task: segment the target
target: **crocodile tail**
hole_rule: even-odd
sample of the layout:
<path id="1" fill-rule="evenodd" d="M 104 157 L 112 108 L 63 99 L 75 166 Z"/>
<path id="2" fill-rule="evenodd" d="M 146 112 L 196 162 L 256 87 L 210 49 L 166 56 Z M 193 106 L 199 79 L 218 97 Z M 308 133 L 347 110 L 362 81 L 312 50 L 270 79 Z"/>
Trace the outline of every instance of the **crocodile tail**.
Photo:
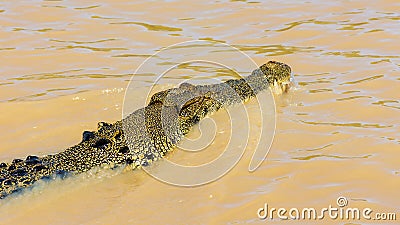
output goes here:
<path id="1" fill-rule="evenodd" d="M 43 179 L 50 179 L 56 176 L 60 177 L 64 177 L 67 173 L 63 171 L 59 171 L 49 166 L 49 159 L 52 155 L 41 157 L 30 155 L 25 160 L 19 159 L 15 159 L 10 163 L 0 163 L 0 199 L 4 198 L 9 195 L 31 186 L 37 181 Z"/>

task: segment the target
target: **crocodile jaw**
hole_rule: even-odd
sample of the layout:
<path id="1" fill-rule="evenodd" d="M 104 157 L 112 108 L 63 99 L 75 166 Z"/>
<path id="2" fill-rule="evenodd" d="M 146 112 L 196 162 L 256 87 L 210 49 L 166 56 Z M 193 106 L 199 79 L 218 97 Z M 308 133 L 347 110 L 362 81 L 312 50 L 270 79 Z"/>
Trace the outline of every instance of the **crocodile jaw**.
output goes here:
<path id="1" fill-rule="evenodd" d="M 274 93 L 279 95 L 285 93 L 287 93 L 289 90 L 290 89 L 295 86 L 295 84 L 293 76 L 292 75 L 288 81 L 281 82 L 275 81 L 274 82 L 272 86 L 271 84 L 271 89 Z"/>

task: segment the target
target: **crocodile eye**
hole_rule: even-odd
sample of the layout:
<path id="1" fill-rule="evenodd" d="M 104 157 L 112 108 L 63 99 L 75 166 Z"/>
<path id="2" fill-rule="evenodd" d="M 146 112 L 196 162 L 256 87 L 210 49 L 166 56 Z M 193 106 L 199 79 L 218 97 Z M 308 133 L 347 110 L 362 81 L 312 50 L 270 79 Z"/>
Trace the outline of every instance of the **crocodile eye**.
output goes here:
<path id="1" fill-rule="evenodd" d="M 159 103 L 163 104 L 166 97 L 170 91 L 171 90 L 166 90 L 164 91 L 158 92 L 152 95 L 151 99 L 150 100 L 149 105 L 156 104 L 154 103 Z"/>
<path id="2" fill-rule="evenodd" d="M 181 83 L 179 86 L 179 88 L 185 89 L 188 90 L 195 88 L 196 86 L 192 84 L 184 82 L 185 83 Z"/>

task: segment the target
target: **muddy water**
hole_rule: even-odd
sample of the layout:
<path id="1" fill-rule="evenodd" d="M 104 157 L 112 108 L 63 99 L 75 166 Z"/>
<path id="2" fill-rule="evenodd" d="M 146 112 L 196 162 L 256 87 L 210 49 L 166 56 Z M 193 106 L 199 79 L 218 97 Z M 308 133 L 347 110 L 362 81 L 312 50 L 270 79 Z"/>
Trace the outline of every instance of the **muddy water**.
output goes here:
<path id="1" fill-rule="evenodd" d="M 245 52 L 258 64 L 271 60 L 283 61 L 292 66 L 298 88 L 275 98 L 277 107 L 277 127 L 274 141 L 266 161 L 253 173 L 248 173 L 248 166 L 257 141 L 256 135 L 260 126 L 256 112 L 257 105 L 255 100 L 246 103 L 253 126 L 245 153 L 236 167 L 220 180 L 201 187 L 185 188 L 168 185 L 152 178 L 143 171 L 100 171 L 46 184 L 39 184 L 33 190 L 0 202 L 0 224 L 7 224 L 80 224 L 214 224 L 271 223 L 257 218 L 257 210 L 266 203 L 271 207 L 300 208 L 337 206 L 336 200 L 340 195 L 347 198 L 349 207 L 370 208 L 375 212 L 399 212 L 400 168 L 398 162 L 400 156 L 399 99 L 400 65 L 398 41 L 400 37 L 398 1 L 386 0 L 372 2 L 360 1 L 265 1 L 202 1 L 190 3 L 177 1 L 154 2 L 120 1 L 97 2 L 61 1 L 34 1 L 4 2 L 0 4 L 0 102 L 1 106 L 0 129 L 0 161 L 6 161 L 32 154 L 42 155 L 57 152 L 80 141 L 82 130 L 94 130 L 98 121 L 115 121 L 121 118 L 125 90 L 134 71 L 148 56 L 169 45 L 188 40 L 209 40 L 231 45 Z M 177 150 L 168 156 L 174 162 L 193 164 L 207 162 L 217 156 L 229 140 L 227 114 L 222 111 L 210 117 L 217 124 L 215 141 L 203 152 L 192 155 Z M 323 223 L 328 224 L 375 224 L 379 222 L 393 224 L 397 222 L 368 220 L 332 220 L 327 218 L 322 221 L 291 221 L 303 224 Z M 186 75 L 180 79 L 194 78 L 200 67 L 188 67 Z M 153 74 L 137 74 L 145 88 L 151 85 L 146 81 L 158 71 Z M 209 128 L 200 126 L 191 135 L 195 137 Z M 143 98 L 143 90 L 139 89 L 134 97 Z M 225 76 L 214 71 L 210 76 Z M 277 218 L 272 223 L 285 222 Z"/>

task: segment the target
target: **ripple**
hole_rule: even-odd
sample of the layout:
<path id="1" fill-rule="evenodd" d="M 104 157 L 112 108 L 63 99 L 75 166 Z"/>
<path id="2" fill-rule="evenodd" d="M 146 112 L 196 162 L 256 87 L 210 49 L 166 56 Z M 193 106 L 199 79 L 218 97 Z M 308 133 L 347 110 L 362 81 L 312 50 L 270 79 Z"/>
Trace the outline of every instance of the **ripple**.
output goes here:
<path id="1" fill-rule="evenodd" d="M 200 47 L 198 48 L 206 47 L 210 47 L 217 46 L 218 43 L 216 42 L 212 42 L 208 41 L 200 44 L 192 44 L 178 45 L 174 45 L 166 47 L 162 47 L 155 51 L 162 51 L 166 49 L 188 49 L 195 48 Z M 217 50 L 213 52 L 221 52 L 230 51 L 232 50 Z"/>
<path id="2" fill-rule="evenodd" d="M 34 98 L 40 97 L 46 95 L 47 93 L 45 92 L 41 92 L 43 93 L 38 93 L 26 96 L 20 97 L 15 98 L 7 100 L 9 102 L 24 101 L 32 100 Z"/>
<path id="3" fill-rule="evenodd" d="M 14 84 L 13 82 L 2 82 L 4 83 L 0 83 L 0 86 L 2 86 Z"/>
<path id="4" fill-rule="evenodd" d="M 368 33 L 381 32 L 385 30 L 382 29 L 371 29 L 373 30 L 369 30 L 364 33 Z"/>
<path id="5" fill-rule="evenodd" d="M 395 100 L 383 100 L 375 102 L 374 102 L 371 104 L 378 105 L 382 106 L 396 109 L 400 109 L 400 106 L 399 101 Z M 396 104 L 399 106 L 392 105 L 388 105 L 391 104 Z"/>
<path id="6" fill-rule="evenodd" d="M 322 89 L 315 89 L 309 90 L 309 93 L 316 93 L 327 92 L 331 92 L 334 90 L 332 89 L 320 88 Z"/>
<path id="7" fill-rule="evenodd" d="M 42 5 L 42 7 L 47 8 L 68 8 L 66 6 L 56 5 Z"/>
<path id="8" fill-rule="evenodd" d="M 356 9 L 359 11 L 353 11 L 341 13 L 341 15 L 352 15 L 359 14 L 363 13 L 365 9 Z"/>
<path id="9" fill-rule="evenodd" d="M 234 48 L 235 47 L 242 51 L 248 51 L 253 52 L 256 54 L 265 54 L 269 56 L 274 56 L 287 55 L 296 53 L 301 52 L 314 52 L 319 51 L 321 50 L 316 50 L 315 47 L 310 46 L 306 47 L 291 46 L 279 45 L 252 45 L 254 46 L 246 45 L 234 45 Z"/>
<path id="10" fill-rule="evenodd" d="M 351 90 L 349 91 L 345 91 L 341 93 L 344 94 L 348 94 L 355 93 L 359 93 L 360 91 L 355 90 Z"/>
<path id="11" fill-rule="evenodd" d="M 320 73 L 306 74 L 295 74 L 298 76 L 311 77 L 318 76 L 322 76 L 324 77 L 330 74 L 327 72 L 322 72 Z"/>
<path id="12" fill-rule="evenodd" d="M 69 70 L 56 72 L 50 73 L 40 73 L 34 74 L 24 75 L 20 77 L 9 79 L 12 80 L 41 80 L 62 78 L 66 78 L 70 75 L 63 75 L 65 74 L 73 72 L 76 72 L 83 71 L 83 69 L 72 69 L 74 70 Z"/>
<path id="13" fill-rule="evenodd" d="M 17 102 L 34 101 L 41 100 L 49 98 L 50 98 L 55 95 L 53 94 L 51 93 L 54 92 L 60 92 L 56 94 L 56 96 L 65 96 L 69 95 L 78 94 L 85 92 L 87 92 L 87 90 L 77 90 L 74 88 L 59 88 L 57 89 L 50 89 L 43 92 L 25 96 L 13 98 L 11 99 L 0 101 L 1 102 Z"/>
<path id="14" fill-rule="evenodd" d="M 342 101 L 351 100 L 363 98 L 373 98 L 369 96 L 350 96 L 352 97 L 341 98 L 337 98 L 336 101 Z"/>
<path id="15" fill-rule="evenodd" d="M 226 43 L 226 41 L 220 40 L 215 39 L 211 37 L 206 37 L 204 38 L 200 38 L 197 40 L 201 40 L 215 42 L 222 43 Z"/>
<path id="16" fill-rule="evenodd" d="M 308 24 L 323 25 L 336 24 L 339 22 L 337 21 L 324 21 L 313 19 L 310 19 L 306 20 L 297 21 L 293 22 L 284 24 L 287 26 L 285 27 L 274 31 L 280 32 L 285 31 L 286 31 L 301 25 L 304 24 Z M 341 21 L 344 22 L 346 21 Z"/>
<path id="17" fill-rule="evenodd" d="M 387 125 L 373 124 L 361 123 L 357 122 L 349 123 L 343 123 L 325 122 L 315 122 L 309 121 L 299 120 L 300 122 L 311 125 L 324 125 L 335 126 L 346 127 L 365 128 L 390 128 L 394 126 L 392 125 Z"/>
<path id="18" fill-rule="evenodd" d="M 13 31 L 22 31 L 27 30 L 27 29 L 19 27 L 16 27 L 11 30 Z"/>
<path id="19" fill-rule="evenodd" d="M 182 29 L 180 28 L 172 27 L 163 25 L 159 25 L 151 24 L 140 22 L 132 22 L 126 21 L 128 22 L 113 22 L 109 24 L 115 24 L 130 25 L 128 24 L 138 25 L 142 26 L 146 28 L 150 31 L 182 31 Z"/>
<path id="20" fill-rule="evenodd" d="M 110 57 L 141 57 L 145 58 L 152 57 L 152 56 L 152 55 L 140 54 L 121 54 L 117 55 L 114 55 Z M 154 57 L 155 57 L 157 56 L 153 56 Z"/>
<path id="21" fill-rule="evenodd" d="M 85 44 L 100 43 L 105 42 L 119 40 L 115 38 L 107 38 L 109 39 L 104 39 L 92 41 L 69 41 L 54 39 L 50 39 L 50 41 L 62 43 L 68 43 L 81 44 Z"/>
<path id="22" fill-rule="evenodd" d="M 63 30 L 56 30 L 52 28 L 44 28 L 40 29 L 37 29 L 32 31 L 42 32 L 55 31 L 65 31 Z"/>
<path id="23" fill-rule="evenodd" d="M 377 75 L 375 76 L 374 76 L 358 80 L 354 81 L 351 81 L 338 84 L 340 85 L 351 84 L 355 84 L 360 83 L 366 81 L 368 81 L 378 79 L 384 77 L 384 75 Z"/>
<path id="24" fill-rule="evenodd" d="M 130 50 L 126 48 L 120 48 L 116 47 L 112 48 L 107 48 L 93 47 L 82 45 L 67 45 L 69 46 L 60 47 L 56 48 L 60 50 L 69 49 L 87 49 L 92 51 L 96 51 L 107 52 L 113 51 Z"/>
<path id="25" fill-rule="evenodd" d="M 100 7 L 102 5 L 91 5 L 93 6 L 81 7 L 77 7 L 73 9 L 80 10 L 91 9 Z"/>
<path id="26" fill-rule="evenodd" d="M 38 32 L 43 33 L 53 31 L 65 31 L 65 29 L 60 29 L 46 28 L 34 29 L 30 29 L 19 27 L 16 27 L 12 28 L 12 31 L 17 31 L 15 32 L 22 31 Z"/>
<path id="27" fill-rule="evenodd" d="M 313 155 L 302 157 L 294 157 L 291 159 L 304 160 L 311 160 L 311 159 L 324 157 L 325 158 L 345 159 L 365 159 L 371 157 L 372 155 L 356 156 L 341 156 L 333 155 L 317 154 L 318 155 Z"/>
<path id="28" fill-rule="evenodd" d="M 112 74 L 96 73 L 68 74 L 68 73 L 72 72 L 81 71 L 84 69 L 75 69 L 77 70 L 72 70 L 59 72 L 49 73 L 44 73 L 34 74 L 24 75 L 20 77 L 9 79 L 12 80 L 21 80 L 19 81 L 26 80 L 39 80 L 58 79 L 67 79 L 88 78 L 124 78 L 129 77 L 133 75 L 132 73 L 120 74 Z"/>
<path id="29" fill-rule="evenodd" d="M 178 18 L 178 20 L 186 21 L 188 20 L 192 20 L 196 19 L 192 17 L 189 17 L 185 18 Z"/>
<path id="30" fill-rule="evenodd" d="M 378 64 L 383 62 L 387 62 L 390 63 L 391 62 L 390 59 L 384 59 L 376 61 L 369 63 L 373 65 L 375 64 Z"/>
<path id="31" fill-rule="evenodd" d="M 92 15 L 94 16 L 91 16 L 91 18 L 96 19 L 98 19 L 111 20 L 116 19 L 120 19 L 122 18 L 109 17 L 105 17 L 96 15 Z"/>
<path id="32" fill-rule="evenodd" d="M 329 144 L 325 145 L 321 147 L 309 149 L 302 149 L 297 151 L 308 151 L 306 152 L 317 151 L 322 150 L 329 147 L 333 146 L 333 144 Z"/>
<path id="33" fill-rule="evenodd" d="M 343 56 L 347 58 L 357 58 L 361 57 L 370 58 L 400 58 L 400 56 L 394 55 L 381 55 L 365 54 L 361 54 L 360 51 L 356 50 L 358 51 L 350 51 L 344 52 L 346 51 L 328 52 L 322 54 L 325 55 L 342 56 Z"/>
<path id="34" fill-rule="evenodd" d="M 393 20 L 395 21 L 400 20 L 400 16 L 385 16 L 381 17 L 375 17 L 368 19 L 372 21 L 377 20 Z"/>
<path id="35" fill-rule="evenodd" d="M 70 90 L 74 90 L 76 88 L 70 87 L 72 88 L 60 88 L 48 89 L 47 92 L 51 92 L 62 91 Z"/>
<path id="36" fill-rule="evenodd" d="M 221 67 L 210 66 L 202 65 L 193 65 L 193 63 L 181 63 L 175 68 L 178 69 L 185 69 L 194 71 L 199 72 L 207 73 L 208 74 L 218 73 L 231 74 L 233 75 L 237 73 L 235 73 L 230 69 L 225 68 Z"/>
<path id="37" fill-rule="evenodd" d="M 369 23 L 367 22 L 360 22 L 358 23 L 351 23 L 345 24 L 340 28 L 336 29 L 339 30 L 361 30 L 366 28 L 360 27 L 357 26 L 361 26 Z"/>
<path id="38" fill-rule="evenodd" d="M 87 73 L 85 74 L 73 75 L 68 78 L 121 78 L 130 77 L 134 74 L 131 73 L 123 74 L 110 74 L 92 73 Z"/>
<path id="39" fill-rule="evenodd" d="M 307 82 L 303 81 L 304 82 L 299 82 L 297 83 L 301 86 L 306 86 L 312 84 L 328 84 L 332 83 L 331 81 L 323 80 L 319 80 L 315 81 L 311 81 Z"/>
<path id="40" fill-rule="evenodd" d="M 217 78 L 222 81 L 226 79 L 230 79 L 237 76 L 237 74 L 235 71 L 222 67 L 210 66 L 204 65 L 206 64 L 197 65 L 193 63 L 181 63 L 174 68 L 174 70 L 188 70 L 188 72 L 183 75 L 178 75 L 174 74 L 174 75 L 165 74 L 164 78 L 173 79 L 189 79 L 193 78 L 198 79 L 206 79 Z M 161 62 L 163 63 L 158 63 L 158 65 L 171 65 L 175 66 L 177 64 L 174 62 Z M 191 75 L 186 75 L 188 74 L 193 74 Z"/>

